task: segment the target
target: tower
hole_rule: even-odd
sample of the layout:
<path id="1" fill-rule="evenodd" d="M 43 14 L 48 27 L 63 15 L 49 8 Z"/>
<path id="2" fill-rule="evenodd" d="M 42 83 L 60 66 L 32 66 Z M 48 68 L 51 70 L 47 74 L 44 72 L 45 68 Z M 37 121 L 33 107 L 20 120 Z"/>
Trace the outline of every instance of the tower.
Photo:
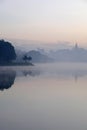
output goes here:
<path id="1" fill-rule="evenodd" d="M 76 43 L 74 48 L 77 49 L 78 49 L 78 44 Z"/>

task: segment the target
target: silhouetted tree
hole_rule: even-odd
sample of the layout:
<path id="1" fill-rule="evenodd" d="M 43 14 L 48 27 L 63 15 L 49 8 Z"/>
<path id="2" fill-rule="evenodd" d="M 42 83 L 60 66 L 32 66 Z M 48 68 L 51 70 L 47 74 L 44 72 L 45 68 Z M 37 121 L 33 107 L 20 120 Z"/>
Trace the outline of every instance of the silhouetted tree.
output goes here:
<path id="1" fill-rule="evenodd" d="M 24 55 L 23 59 L 26 63 L 27 59 L 27 57 L 28 56 Z"/>
<path id="2" fill-rule="evenodd" d="M 15 50 L 11 43 L 3 40 L 0 40 L 0 63 L 4 63 L 11 62 L 11 61 L 16 59 L 16 55 Z"/>
<path id="3" fill-rule="evenodd" d="M 32 57 L 30 55 L 27 60 L 30 62 L 32 59 Z"/>
<path id="4" fill-rule="evenodd" d="M 26 55 L 24 55 L 23 59 L 25 62 L 29 61 L 29 63 L 32 59 L 32 57 L 30 55 L 29 57 Z"/>

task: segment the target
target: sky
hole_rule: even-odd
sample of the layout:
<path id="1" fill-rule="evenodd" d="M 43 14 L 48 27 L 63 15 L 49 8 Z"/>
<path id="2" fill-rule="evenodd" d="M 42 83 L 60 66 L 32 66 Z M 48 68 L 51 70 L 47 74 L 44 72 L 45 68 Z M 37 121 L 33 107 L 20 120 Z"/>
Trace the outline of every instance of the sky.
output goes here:
<path id="1" fill-rule="evenodd" d="M 85 44 L 86 46 L 87 42 L 87 1 L 85 0 L 0 0 L 0 38 L 8 38 L 19 39 L 40 41 L 52 43 L 52 42 L 63 41 L 68 41 L 73 43 L 78 42 L 80 45 Z"/>

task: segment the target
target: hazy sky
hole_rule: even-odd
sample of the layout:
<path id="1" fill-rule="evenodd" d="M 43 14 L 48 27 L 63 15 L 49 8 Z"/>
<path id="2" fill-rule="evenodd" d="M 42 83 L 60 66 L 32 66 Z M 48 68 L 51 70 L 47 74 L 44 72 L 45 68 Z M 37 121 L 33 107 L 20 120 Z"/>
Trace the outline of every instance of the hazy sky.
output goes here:
<path id="1" fill-rule="evenodd" d="M 20 39 L 35 40 L 51 42 L 62 41 L 66 41 L 82 43 L 87 43 L 87 4 L 86 0 L 0 0 L 0 37 L 13 38 Z"/>

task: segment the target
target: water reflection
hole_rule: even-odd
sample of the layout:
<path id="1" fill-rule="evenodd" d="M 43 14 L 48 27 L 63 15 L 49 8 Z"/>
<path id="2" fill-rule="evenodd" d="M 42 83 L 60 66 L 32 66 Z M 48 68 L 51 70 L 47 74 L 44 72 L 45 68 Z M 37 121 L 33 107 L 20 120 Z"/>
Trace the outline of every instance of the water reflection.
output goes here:
<path id="1" fill-rule="evenodd" d="M 12 87 L 13 83 L 14 85 L 15 79 L 16 78 L 25 76 L 24 77 L 30 76 L 29 77 L 35 78 L 34 77 L 40 78 L 41 77 L 42 79 L 47 78 L 51 79 L 51 78 L 55 79 L 56 78 L 58 80 L 63 79 L 67 79 L 68 81 L 71 77 L 72 80 L 73 78 L 75 82 L 77 82 L 79 78 L 85 78 L 83 77 L 87 76 L 87 70 L 86 66 L 85 68 L 81 66 L 82 67 L 75 66 L 76 64 L 73 67 L 69 66 L 70 67 L 61 66 L 55 65 L 57 66 L 52 65 L 51 67 L 51 65 L 47 65 L 43 66 L 44 65 L 35 66 L 31 68 L 32 67 L 11 67 L 7 68 L 5 67 L 4 69 L 0 68 L 0 90 L 3 91 L 4 89 L 8 89 L 8 88 Z"/>
<path id="2" fill-rule="evenodd" d="M 87 128 L 87 66 L 84 67 L 82 64 L 81 67 L 76 66 L 70 67 L 65 67 L 65 63 L 63 67 L 62 66 L 58 64 L 57 66 L 52 65 L 39 65 L 31 67 L 6 67 L 0 68 L 0 89 L 2 90 L 6 89 L 6 90 L 10 87 L 14 87 L 8 90 L 10 91 L 1 92 L 0 95 L 0 130 L 83 130 Z M 74 81 L 76 80 L 77 82 Z"/>
<path id="3" fill-rule="evenodd" d="M 11 88 L 11 87 L 14 83 L 16 75 L 16 72 L 12 70 L 7 70 L 9 71 L 5 70 L 1 70 L 3 71 L 0 71 L 0 90 L 3 91 L 4 89 L 8 89 Z"/>
<path id="4" fill-rule="evenodd" d="M 28 75 L 33 77 L 38 76 L 42 73 L 41 72 L 37 70 L 38 71 L 33 70 L 35 71 L 31 70 L 23 70 L 22 72 L 24 76 L 28 76 Z"/>

